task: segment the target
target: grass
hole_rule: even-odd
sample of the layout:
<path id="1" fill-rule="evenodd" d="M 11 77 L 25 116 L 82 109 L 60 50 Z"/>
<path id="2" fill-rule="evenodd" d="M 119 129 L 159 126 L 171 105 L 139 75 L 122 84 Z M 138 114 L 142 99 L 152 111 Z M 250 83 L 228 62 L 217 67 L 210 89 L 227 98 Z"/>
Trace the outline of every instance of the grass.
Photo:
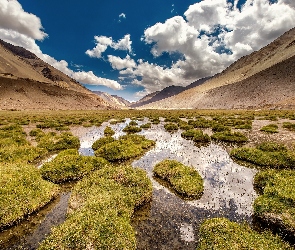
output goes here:
<path id="1" fill-rule="evenodd" d="M 140 128 L 145 129 L 150 129 L 151 127 L 151 123 L 144 123 L 146 124 L 142 124 L 140 127 Z"/>
<path id="2" fill-rule="evenodd" d="M 190 129 L 192 130 L 189 130 L 182 132 L 181 136 L 184 138 L 192 140 L 195 142 L 209 142 L 210 140 L 210 136 L 209 138 L 208 134 L 204 134 L 202 130 Z"/>
<path id="3" fill-rule="evenodd" d="M 212 125 L 212 120 L 209 120 L 202 117 L 199 117 L 201 118 L 197 118 L 196 120 L 190 120 L 189 119 L 188 124 L 193 126 L 195 128 L 210 128 Z"/>
<path id="4" fill-rule="evenodd" d="M 42 179 L 39 170 L 32 166 L 20 162 L 16 163 L 9 163 L 11 164 L 0 163 L 0 170 L 1 174 L 0 183 L 0 229 L 4 227 L 9 226 L 22 219 L 28 215 L 38 210 L 49 202 L 57 195 L 58 187 L 55 185 Z"/>
<path id="5" fill-rule="evenodd" d="M 278 125 L 274 124 L 271 124 L 264 126 L 259 130 L 267 133 L 278 133 Z"/>
<path id="6" fill-rule="evenodd" d="M 229 249 L 236 250 L 245 249 L 266 250 L 264 249 L 273 250 L 289 250 L 293 249 L 289 244 L 285 242 L 277 236 L 275 236 L 268 232 L 259 233 L 251 229 L 249 225 L 232 222 L 227 219 L 223 218 L 215 218 L 207 220 L 201 225 L 200 232 L 200 237 L 199 244 L 196 250 L 206 250 L 210 249 L 219 250 L 225 250 Z"/>
<path id="7" fill-rule="evenodd" d="M 69 132 L 64 132 L 60 134 L 49 132 L 50 133 L 45 133 L 39 137 L 39 136 L 35 138 L 38 142 L 38 148 L 42 148 L 47 150 L 50 151 L 58 151 L 68 149 L 78 149 L 80 146 L 80 142 L 78 137 L 74 136 Z"/>
<path id="8" fill-rule="evenodd" d="M 95 172 L 81 181 L 74 187 L 70 200 L 70 211 L 65 222 L 59 226 L 54 228 L 49 236 L 42 243 L 39 249 L 131 249 L 136 249 L 136 243 L 135 232 L 131 224 L 130 220 L 135 208 L 142 205 L 151 199 L 152 193 L 152 186 L 151 182 L 144 171 L 130 166 L 121 166 L 116 168 L 112 167 L 106 167 Z"/>
<path id="9" fill-rule="evenodd" d="M 166 123 L 164 126 L 165 130 L 169 132 L 173 132 L 178 130 L 178 125 L 174 123 L 173 123 L 169 122 L 171 123 Z"/>
<path id="10" fill-rule="evenodd" d="M 107 136 L 113 136 L 115 134 L 115 130 L 114 132 L 111 127 L 107 126 L 104 131 L 104 135 Z"/>
<path id="11" fill-rule="evenodd" d="M 103 137 L 95 141 L 92 146 L 92 148 L 95 152 L 97 150 L 104 145 L 115 141 L 116 140 L 112 137 L 110 136 L 106 136 L 108 137 Z"/>
<path id="12" fill-rule="evenodd" d="M 211 138 L 214 140 L 227 142 L 231 142 L 240 143 L 247 142 L 248 140 L 246 136 L 242 133 L 238 132 L 224 131 L 222 132 L 217 132 L 212 135 Z"/>
<path id="13" fill-rule="evenodd" d="M 285 128 L 291 131 L 295 131 L 295 123 L 288 122 L 284 122 L 283 124 L 283 128 Z"/>
<path id="14" fill-rule="evenodd" d="M 116 161 L 125 161 L 129 159 L 137 157 L 141 155 L 145 152 L 145 150 L 155 145 L 155 142 L 151 140 L 147 140 L 144 136 L 136 135 L 128 135 L 124 136 L 121 136 L 119 139 L 104 145 L 97 150 L 95 151 L 95 155 L 99 157 L 102 157 L 108 160 L 113 162 Z"/>
<path id="15" fill-rule="evenodd" d="M 255 187 L 259 190 L 261 195 L 255 200 L 254 205 L 254 212 L 256 216 L 267 219 L 272 219 L 272 221 L 277 221 L 279 224 L 275 227 L 279 227 L 283 224 L 284 228 L 294 233 L 295 227 L 295 209 L 294 205 L 295 201 L 295 192 L 294 188 L 295 182 L 295 171 L 291 170 L 273 170 L 265 170 L 257 173 L 254 179 L 254 183 Z"/>
<path id="16" fill-rule="evenodd" d="M 295 155 L 293 151 L 290 151 L 283 145 L 271 142 L 265 142 L 260 144 L 255 148 L 251 148 L 245 147 L 233 149 L 230 154 L 234 158 L 252 163 L 263 167 L 280 168 L 294 168 L 295 164 Z"/>
<path id="17" fill-rule="evenodd" d="M 202 178 L 196 170 L 190 167 L 186 166 L 181 163 L 174 160 L 169 160 L 167 159 L 157 164 L 156 164 L 153 170 L 154 175 L 164 180 L 168 181 L 176 192 L 185 197 L 194 198 L 198 198 L 202 195 L 204 187 Z"/>
<path id="18" fill-rule="evenodd" d="M 142 131 L 142 128 L 132 125 L 130 125 L 126 126 L 123 130 L 123 132 L 130 133 L 136 133 Z"/>
<path id="19" fill-rule="evenodd" d="M 89 156 L 80 156 L 78 150 L 69 149 L 71 150 L 66 150 L 59 153 L 57 157 L 50 162 L 44 164 L 41 169 L 41 174 L 43 178 L 50 181 L 54 183 L 60 183 L 80 179 L 87 175 L 92 171 L 100 169 L 108 163 L 105 159 L 97 157 Z"/>

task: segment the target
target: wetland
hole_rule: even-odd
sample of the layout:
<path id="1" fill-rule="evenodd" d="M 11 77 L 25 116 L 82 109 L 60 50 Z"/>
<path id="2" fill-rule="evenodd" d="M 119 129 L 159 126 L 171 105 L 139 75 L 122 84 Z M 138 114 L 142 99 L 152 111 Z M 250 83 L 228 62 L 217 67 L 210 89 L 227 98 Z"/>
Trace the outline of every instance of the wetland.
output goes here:
<path id="1" fill-rule="evenodd" d="M 287 241 L 290 237 L 285 237 L 286 243 L 282 239 L 282 232 L 292 237 L 294 217 L 292 208 L 294 200 L 292 185 L 293 181 L 293 162 L 295 133 L 293 127 L 295 115 L 292 111 L 203 111 L 196 110 L 169 111 L 103 111 L 31 113 L 11 112 L 3 112 L 0 120 L 1 150 L 0 154 L 1 176 L 1 221 L 0 243 L 1 249 L 48 249 L 57 246 L 79 249 L 95 249 L 107 247 L 114 249 L 202 249 L 209 249 L 210 236 L 218 243 L 219 249 L 227 249 L 233 241 L 222 242 L 222 234 L 229 238 L 235 237 L 227 232 L 211 235 L 209 231 L 219 227 L 234 228 L 248 239 L 242 246 L 253 245 L 252 238 L 261 239 L 255 243 L 272 245 L 274 250 L 278 244 L 282 249 L 293 249 Z M 203 182 L 201 195 L 194 197 L 182 196 L 170 183 L 154 175 L 154 166 L 166 160 L 172 160 L 189 167 L 198 173 Z M 237 159 L 232 152 L 238 151 L 244 148 L 251 149 L 249 155 L 262 143 L 273 143 L 272 150 L 279 154 L 284 149 L 289 158 L 280 165 L 270 158 L 270 162 L 258 165 L 244 157 Z M 274 220 L 269 214 L 273 214 L 283 229 L 272 233 L 264 232 Z M 261 128 L 269 125 L 277 131 L 273 133 Z M 273 204 L 269 212 L 266 208 L 273 199 L 281 201 Z M 256 217 L 264 219 L 263 225 L 257 226 Z M 32 201 L 36 202 L 30 207 L 24 206 Z M 188 187 L 192 178 L 185 178 Z M 8 202 L 12 199 L 16 199 L 18 203 Z M 28 177 L 34 173 L 34 181 Z M 277 184 L 283 181 L 285 188 Z M 88 222 L 82 220 L 85 216 L 89 218 Z M 101 214 L 109 216 L 107 220 Z M 288 168 L 283 171 L 277 168 Z"/>

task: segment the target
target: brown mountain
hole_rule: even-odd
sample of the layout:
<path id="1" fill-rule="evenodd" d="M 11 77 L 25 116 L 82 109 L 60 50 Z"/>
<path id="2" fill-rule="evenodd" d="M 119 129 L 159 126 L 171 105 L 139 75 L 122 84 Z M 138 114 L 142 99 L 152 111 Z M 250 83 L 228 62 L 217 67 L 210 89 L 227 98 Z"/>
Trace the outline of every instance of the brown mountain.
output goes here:
<path id="1" fill-rule="evenodd" d="M 222 72 L 218 74 L 203 84 L 161 101 L 143 106 L 142 108 L 209 108 L 213 109 L 244 108 L 293 108 L 295 103 L 295 73 L 294 69 L 295 51 L 295 27 L 271 43 L 258 51 L 254 52 L 247 56 L 242 57 Z"/>
<path id="2" fill-rule="evenodd" d="M 122 108 L 128 108 L 131 103 L 125 99 L 116 95 L 111 95 L 108 93 L 100 91 L 93 91 L 93 93 L 94 93 L 101 97 L 102 99 L 111 104 L 114 106 L 116 106 Z"/>
<path id="3" fill-rule="evenodd" d="M 64 110 L 71 109 L 102 109 L 111 108 L 111 105 L 84 87 L 76 81 L 53 67 L 40 59 L 34 54 L 21 47 L 15 46 L 0 40 L 0 110 L 15 109 L 19 110 L 32 109 L 60 109 Z"/>
<path id="4" fill-rule="evenodd" d="M 180 93 L 186 90 L 193 88 L 202 84 L 209 79 L 210 79 L 210 77 L 206 77 L 198 80 L 185 87 L 181 86 L 174 86 L 174 85 L 167 87 L 160 91 L 154 92 L 144 97 L 137 102 L 131 105 L 132 108 L 139 107 L 145 105 L 162 100 L 172 96 L 178 95 Z"/>

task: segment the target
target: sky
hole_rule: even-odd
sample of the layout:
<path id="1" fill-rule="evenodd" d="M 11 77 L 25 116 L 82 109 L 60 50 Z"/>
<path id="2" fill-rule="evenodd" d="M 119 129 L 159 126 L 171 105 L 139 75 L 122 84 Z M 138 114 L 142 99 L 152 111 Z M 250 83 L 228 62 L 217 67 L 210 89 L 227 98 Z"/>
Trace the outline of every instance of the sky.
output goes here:
<path id="1" fill-rule="evenodd" d="M 135 101 L 150 93 L 172 85 L 185 86 L 201 78 L 213 75 L 222 71 L 237 59 L 261 48 L 295 26 L 295 0 L 151 0 L 147 1 L 139 0 L 87 0 L 81 1 L 71 0 L 0 0 L 0 38 L 15 45 L 21 46 L 29 50 L 45 61 L 83 84 L 91 90 L 98 90 L 121 96 L 130 101 Z"/>

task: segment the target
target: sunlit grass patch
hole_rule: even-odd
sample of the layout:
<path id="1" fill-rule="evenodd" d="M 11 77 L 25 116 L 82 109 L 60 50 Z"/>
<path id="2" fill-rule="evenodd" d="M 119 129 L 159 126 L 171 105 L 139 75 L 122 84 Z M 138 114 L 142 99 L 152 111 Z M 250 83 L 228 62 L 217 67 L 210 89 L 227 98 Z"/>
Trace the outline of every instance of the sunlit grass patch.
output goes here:
<path id="1" fill-rule="evenodd" d="M 247 142 L 248 140 L 248 139 L 244 134 L 239 132 L 224 131 L 222 132 L 217 132 L 212 135 L 211 138 L 214 140 L 228 142 L 234 142 L 238 143 Z"/>
<path id="2" fill-rule="evenodd" d="M 105 136 L 107 137 L 103 137 L 95 141 L 92 146 L 92 148 L 95 152 L 97 150 L 104 145 L 115 141 L 115 139 L 114 138 L 110 136 Z"/>
<path id="3" fill-rule="evenodd" d="M 116 133 L 115 132 L 111 127 L 107 126 L 104 131 L 104 135 L 107 136 L 112 136 Z"/>
<path id="4" fill-rule="evenodd" d="M 140 206 L 151 199 L 152 193 L 152 186 L 151 182 L 143 170 L 129 166 L 121 166 L 119 167 L 106 167 L 100 170 L 96 171 L 88 177 L 86 177 L 75 186 L 70 199 L 70 211 L 65 222 L 60 226 L 53 228 L 51 235 L 42 243 L 39 249 L 132 249 L 136 249 L 136 240 L 134 230 L 130 223 L 130 219 L 136 207 Z"/>
<path id="5" fill-rule="evenodd" d="M 278 168 L 294 168 L 295 164 L 295 156 L 294 152 L 289 150 L 283 145 L 271 142 L 265 142 L 260 144 L 255 148 L 251 148 L 245 147 L 233 149 L 230 154 L 234 158 L 252 163 L 261 166 L 265 167 Z"/>
<path id="6" fill-rule="evenodd" d="M 283 128 L 285 128 L 291 131 L 295 131 L 295 123 L 288 122 L 284 122 L 283 124 Z"/>
<path id="7" fill-rule="evenodd" d="M 146 148 L 147 149 L 155 145 L 155 142 L 151 140 L 147 140 L 144 136 L 136 135 L 124 135 L 126 136 L 121 136 L 119 139 L 112 142 L 106 144 L 102 146 L 95 151 L 95 155 L 100 157 L 104 157 L 106 159 L 110 161 L 124 161 L 129 159 L 134 158 L 144 153 Z"/>
<path id="8" fill-rule="evenodd" d="M 61 152 L 57 157 L 50 162 L 44 164 L 40 170 L 43 178 L 52 182 L 56 183 L 60 183 L 68 181 L 80 179 L 91 172 L 99 169 L 106 165 L 109 162 L 103 158 L 91 156 L 83 156 L 79 155 L 78 150 L 69 149 L 71 150 L 66 150 Z"/>
<path id="9" fill-rule="evenodd" d="M 257 173 L 254 179 L 254 184 L 261 194 L 254 202 L 254 209 L 255 215 L 259 217 L 264 219 L 265 221 L 269 220 L 273 222 L 273 223 L 277 223 L 276 227 L 282 227 L 282 224 L 285 230 L 294 233 L 295 227 L 295 192 L 294 188 L 295 182 L 295 171 L 291 170 L 265 170 Z"/>
<path id="10" fill-rule="evenodd" d="M 271 124 L 264 126 L 259 130 L 267 133 L 278 133 L 278 125 L 274 124 Z"/>
<path id="11" fill-rule="evenodd" d="M 60 134 L 49 132 L 40 137 L 35 137 L 38 142 L 37 148 L 43 148 L 49 151 L 58 151 L 66 149 L 78 149 L 80 146 L 80 142 L 78 137 L 74 136 L 70 133 L 68 132 L 64 132 Z"/>
<path id="12" fill-rule="evenodd" d="M 190 120 L 189 119 L 188 124 L 193 126 L 195 128 L 210 128 L 212 125 L 213 121 L 211 120 L 206 119 L 202 117 L 201 117 L 194 120 Z"/>
<path id="13" fill-rule="evenodd" d="M 174 189 L 181 195 L 186 196 L 184 197 L 198 198 L 202 195 L 204 187 L 203 184 L 203 178 L 199 175 L 198 171 L 190 167 L 186 166 L 181 163 L 174 160 L 169 160 L 167 159 L 155 165 L 153 171 L 154 175 L 163 179 L 169 182 Z"/>
<path id="14" fill-rule="evenodd" d="M 145 129 L 150 129 L 151 127 L 151 123 L 146 123 L 141 125 L 140 124 L 140 128 Z"/>
<path id="15" fill-rule="evenodd" d="M 142 131 L 142 129 L 143 128 L 139 127 L 133 125 L 130 125 L 126 126 L 123 130 L 123 132 L 130 133 L 136 133 Z"/>
<path id="16" fill-rule="evenodd" d="M 244 249 L 267 250 L 265 249 L 274 250 L 289 250 L 293 249 L 289 244 L 285 242 L 277 236 L 275 236 L 268 232 L 259 233 L 251 229 L 249 225 L 232 222 L 225 218 L 213 218 L 205 221 L 202 225 L 200 229 L 200 237 L 199 244 L 196 250 L 206 250 L 210 249 L 221 250 L 226 250 L 230 249 L 237 250 Z"/>
<path id="17" fill-rule="evenodd" d="M 0 228 L 11 225 L 44 206 L 57 195 L 58 187 L 55 185 L 42 179 L 39 170 L 33 166 L 22 163 L 12 163 L 8 164 L 2 163 L 0 165 Z"/>
<path id="18" fill-rule="evenodd" d="M 181 136 L 184 138 L 192 140 L 195 142 L 209 142 L 210 140 L 210 138 L 208 134 L 204 134 L 202 130 L 198 129 L 193 129 L 189 130 L 182 132 Z"/>
<path id="19" fill-rule="evenodd" d="M 171 132 L 179 130 L 178 129 L 178 125 L 175 123 L 173 123 L 169 122 L 171 123 L 166 123 L 164 126 L 164 128 L 167 130 L 165 131 Z"/>

